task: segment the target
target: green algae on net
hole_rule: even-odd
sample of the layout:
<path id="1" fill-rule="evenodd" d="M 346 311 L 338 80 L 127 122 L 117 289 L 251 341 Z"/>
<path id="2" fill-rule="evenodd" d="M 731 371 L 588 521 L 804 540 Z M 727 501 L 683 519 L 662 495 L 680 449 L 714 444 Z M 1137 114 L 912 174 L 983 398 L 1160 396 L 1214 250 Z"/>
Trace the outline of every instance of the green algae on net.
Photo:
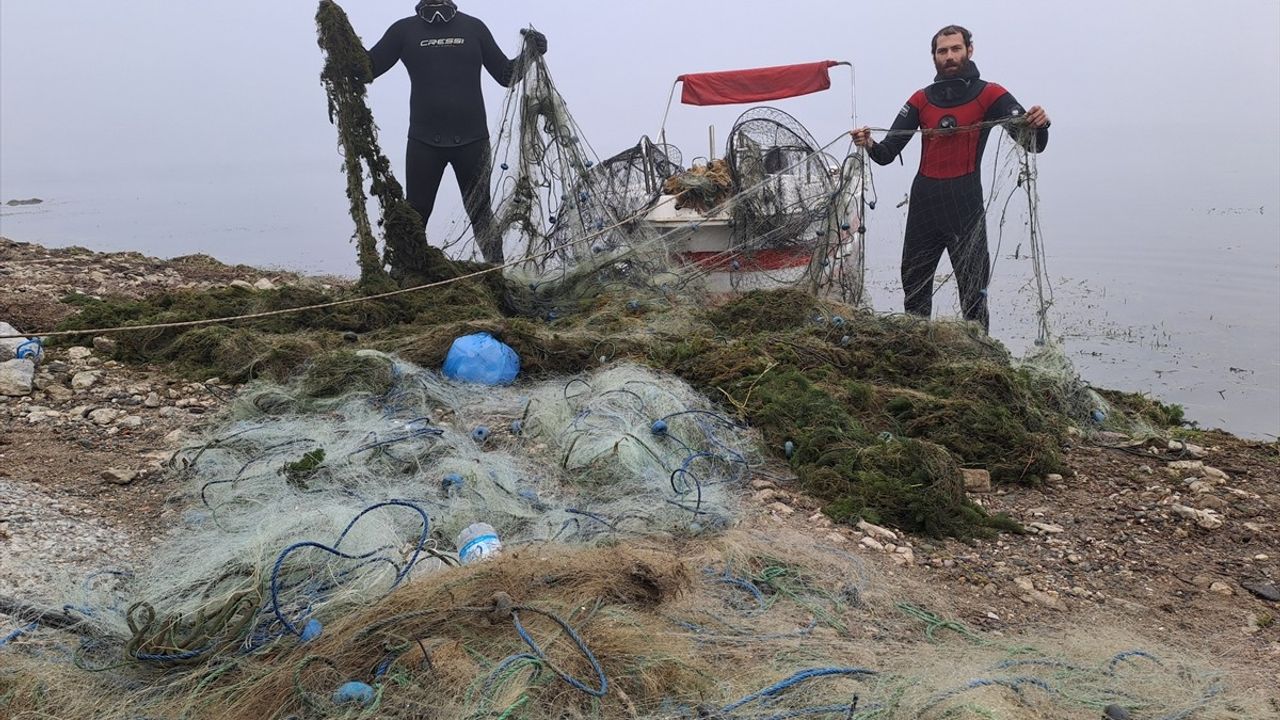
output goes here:
<path id="1" fill-rule="evenodd" d="M 319 45 L 326 56 L 321 78 L 327 94 L 329 118 L 337 127 L 347 181 L 347 195 L 354 224 L 362 289 L 373 293 L 395 288 L 383 265 L 388 265 L 399 274 L 419 277 L 426 281 L 457 276 L 457 271 L 441 250 L 428 246 L 422 219 L 406 200 L 402 186 L 392 172 L 390 162 L 380 147 L 373 115 L 366 101 L 366 85 L 373 79 L 369 57 L 343 9 L 331 0 L 322 0 L 316 15 Z M 364 179 L 366 168 L 370 179 L 370 191 L 381 207 L 382 215 L 378 223 L 385 237 L 385 258 L 379 255 L 373 225 L 368 213 Z"/>

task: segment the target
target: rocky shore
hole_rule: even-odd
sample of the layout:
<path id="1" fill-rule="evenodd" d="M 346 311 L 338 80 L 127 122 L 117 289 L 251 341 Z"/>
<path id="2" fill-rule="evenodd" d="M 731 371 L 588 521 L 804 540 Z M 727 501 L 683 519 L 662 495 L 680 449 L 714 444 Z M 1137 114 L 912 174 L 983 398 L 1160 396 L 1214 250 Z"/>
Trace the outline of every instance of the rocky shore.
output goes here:
<path id="1" fill-rule="evenodd" d="M 755 480 L 752 524 L 789 526 L 859 554 L 881 567 L 890 582 L 925 584 L 944 597 L 959 618 L 973 627 L 999 633 L 1034 632 L 1103 615 L 1143 631 L 1191 641 L 1258 672 L 1262 684 L 1280 661 L 1280 452 L 1276 444 L 1245 441 L 1223 433 L 1186 431 L 1176 438 L 1074 437 L 1066 455 L 1070 472 L 1052 476 L 1040 487 L 991 490 L 979 471 L 967 479 L 972 498 L 990 510 L 1007 513 L 1028 531 L 970 543 L 921 539 L 866 523 L 853 527 L 834 524 L 785 480 Z M 82 345 L 51 345 L 38 361 L 4 358 L 0 366 L 0 595 L 40 597 L 56 579 L 129 564 L 157 542 L 177 511 L 167 502 L 178 481 L 164 469 L 168 458 L 241 390 L 218 379 L 194 383 L 166 368 L 123 364 L 112 359 L 113 339 L 103 336 Z M 27 334 L 48 331 L 76 309 L 62 299 L 75 294 L 140 296 L 166 289 L 232 285 L 262 289 L 304 280 L 294 275 L 226 265 L 200 256 L 164 261 L 132 253 L 100 254 L 78 249 L 55 250 L 0 239 L 0 320 Z"/>

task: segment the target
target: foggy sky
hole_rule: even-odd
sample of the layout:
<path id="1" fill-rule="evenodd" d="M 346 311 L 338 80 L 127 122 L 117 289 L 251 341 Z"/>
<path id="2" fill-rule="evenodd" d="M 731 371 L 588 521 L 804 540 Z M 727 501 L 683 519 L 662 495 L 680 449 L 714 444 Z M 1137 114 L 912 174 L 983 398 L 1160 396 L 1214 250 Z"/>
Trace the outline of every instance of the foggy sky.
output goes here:
<path id="1" fill-rule="evenodd" d="M 1054 120 L 1054 138 L 1042 166 L 1048 185 L 1083 185 L 1089 173 L 1114 171 L 1135 182 L 1186 163 L 1171 156 L 1196 154 L 1200 184 L 1240 185 L 1240 177 L 1271 176 L 1263 197 L 1279 195 L 1275 137 L 1280 127 L 1280 60 L 1276 59 L 1280 4 L 1272 0 L 1226 0 L 1222 2 L 1075 2 L 992 4 L 926 2 L 900 3 L 647 0 L 641 3 L 461 0 L 461 9 L 485 20 L 505 51 L 515 54 L 519 28 L 531 23 L 549 35 L 551 68 L 590 142 L 605 157 L 657 131 L 672 82 L 678 73 L 832 59 L 856 63 L 859 122 L 886 127 L 909 94 L 932 79 L 928 38 L 943 23 L 963 23 L 975 33 L 975 58 L 987 78 L 1005 84 L 1024 105 L 1043 104 Z M 201 179 L 240 173 L 262 202 L 300 192 L 317 193 L 316 203 L 342 198 L 334 131 L 326 119 L 311 0 L 192 2 L 185 0 L 88 1 L 6 0 L 0 6 L 0 197 L 35 195 L 64 183 L 117 183 L 122 175 L 146 176 L 161 188 L 177 186 L 198 195 Z M 372 86 L 370 94 L 385 148 L 400 171 L 408 119 L 408 80 L 399 66 Z M 848 75 L 836 68 L 833 92 L 777 104 L 800 118 L 822 143 L 850 126 Z M 741 109 L 675 107 L 668 137 L 691 155 L 706 155 L 706 125 L 716 123 L 721 141 Z M 412 13 L 412 0 L 351 0 L 343 4 L 368 47 L 397 19 Z M 892 193 L 908 183 L 919 144 L 912 144 L 904 171 L 880 173 Z M 446 181 L 437 218 L 455 214 L 456 190 Z M 498 112 L 503 91 L 485 77 L 491 122 Z"/>

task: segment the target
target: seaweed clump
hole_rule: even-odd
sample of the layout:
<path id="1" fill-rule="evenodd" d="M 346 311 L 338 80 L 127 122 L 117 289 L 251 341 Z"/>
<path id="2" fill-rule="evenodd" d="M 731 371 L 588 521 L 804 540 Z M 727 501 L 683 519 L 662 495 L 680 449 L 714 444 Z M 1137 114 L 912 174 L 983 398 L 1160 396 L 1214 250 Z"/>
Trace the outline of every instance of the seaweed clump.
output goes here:
<path id="1" fill-rule="evenodd" d="M 1056 399 L 1044 393 L 1030 372 L 1014 367 L 1005 349 L 970 326 L 880 315 L 824 304 L 808 294 L 792 291 L 750 292 L 704 314 L 705 321 L 725 335 L 691 336 L 656 353 L 655 360 L 696 385 L 727 399 L 777 453 L 786 455 L 804 490 L 824 501 L 827 514 L 841 522 L 863 518 L 937 536 L 969 536 L 1011 526 L 1006 518 L 992 518 L 964 496 L 960 467 L 988 468 L 997 482 L 1035 484 L 1046 474 L 1063 470 L 1060 441 L 1067 424 Z"/>
<path id="2" fill-rule="evenodd" d="M 358 289 L 326 290 L 314 287 L 288 286 L 264 292 L 232 286 L 167 292 L 141 299 L 111 297 L 100 299 L 75 294 L 63 300 L 77 307 L 79 313 L 61 322 L 57 329 L 65 331 L 173 324 L 297 309 L 290 313 L 263 318 L 191 327 L 154 328 L 116 333 L 115 359 L 135 363 L 167 363 L 196 378 L 219 377 L 239 383 L 261 377 L 283 382 L 320 352 L 342 348 L 365 334 L 400 327 L 438 326 L 448 323 L 493 319 L 501 316 L 496 296 L 486 284 L 470 281 L 460 281 L 378 300 L 363 300 Z M 87 342 L 91 337 L 72 335 L 69 342 Z M 357 301 L 332 307 L 315 307 L 343 301 Z"/>

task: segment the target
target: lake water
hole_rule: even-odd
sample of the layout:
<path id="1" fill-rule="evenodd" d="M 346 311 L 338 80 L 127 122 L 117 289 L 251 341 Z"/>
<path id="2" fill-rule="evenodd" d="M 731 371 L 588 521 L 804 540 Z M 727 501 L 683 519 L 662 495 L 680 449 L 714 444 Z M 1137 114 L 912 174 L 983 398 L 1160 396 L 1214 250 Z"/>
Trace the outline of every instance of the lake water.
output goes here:
<path id="1" fill-rule="evenodd" d="M 1147 393 L 1184 406 L 1191 420 L 1251 437 L 1274 438 L 1280 431 L 1280 180 L 1274 168 L 1279 148 L 1266 147 L 1260 162 L 1256 144 L 1214 166 L 1228 169 L 1209 175 L 1190 158 L 1131 143 L 1104 168 L 1084 154 L 1063 150 L 1092 142 L 1087 130 L 1057 133 L 1041 167 L 1042 222 L 1056 301 L 1050 316 L 1081 376 L 1099 386 Z M 134 250 L 164 258 L 201 251 L 224 261 L 346 275 L 354 274 L 354 252 L 337 161 L 258 173 L 243 167 L 160 174 L 122 167 L 116 175 L 75 181 L 59 175 L 6 176 L 3 200 L 38 196 L 47 200 L 39 206 L 0 208 L 0 235 L 55 247 L 75 244 L 102 251 Z M 881 311 L 901 308 L 897 269 L 906 210 L 893 207 L 906 191 L 912 172 L 909 164 L 875 170 L 881 201 L 869 218 L 868 261 L 873 303 Z M 997 259 L 992 289 L 993 333 L 1021 355 L 1035 336 L 1035 303 L 1024 228 L 1008 228 Z M 432 237 L 455 234 L 462 218 L 451 178 L 447 178 Z M 939 293 L 939 313 L 954 314 L 954 288 Z"/>

